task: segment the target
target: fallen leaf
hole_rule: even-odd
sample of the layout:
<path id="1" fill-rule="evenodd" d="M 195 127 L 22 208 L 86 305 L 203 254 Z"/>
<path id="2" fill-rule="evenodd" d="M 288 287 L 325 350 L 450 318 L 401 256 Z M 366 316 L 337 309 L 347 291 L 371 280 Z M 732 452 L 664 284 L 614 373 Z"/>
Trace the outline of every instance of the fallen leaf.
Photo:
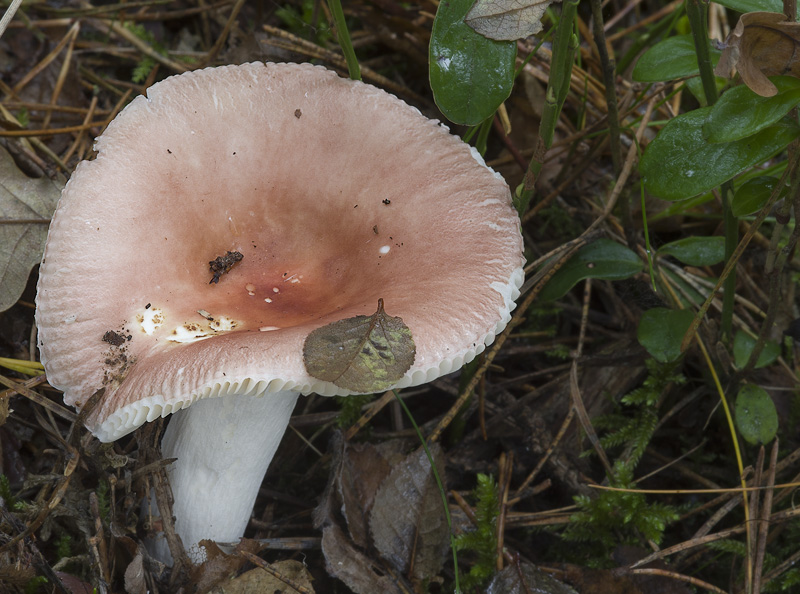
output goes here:
<path id="1" fill-rule="evenodd" d="M 304 344 L 304 363 L 309 374 L 318 379 L 331 382 L 339 387 L 357 392 L 368 393 L 386 390 L 400 380 L 413 363 L 415 356 L 415 347 L 410 331 L 401 318 L 388 316 L 384 311 L 383 300 L 379 299 L 377 312 L 370 316 L 358 316 L 338 321 L 319 328 L 310 333 Z"/>
<path id="2" fill-rule="evenodd" d="M 25 288 L 31 269 L 40 262 L 46 240 L 48 227 L 47 223 L 25 222 L 32 220 L 49 221 L 61 193 L 61 187 L 50 179 L 44 178 L 35 179 L 27 176 L 17 167 L 9 153 L 0 146 L 0 217 L 3 221 L 0 225 L 0 311 L 4 311 L 16 303 Z"/>
<path id="3" fill-rule="evenodd" d="M 340 580 L 351 590 L 357 594 L 372 594 L 376 592 L 387 594 L 399 594 L 410 589 L 397 584 L 405 582 L 400 575 L 393 577 L 387 574 L 386 568 L 369 557 L 354 545 L 339 523 L 341 511 L 352 522 L 358 514 L 365 515 L 363 509 L 359 510 L 357 503 L 359 499 L 372 500 L 374 493 L 365 493 L 370 489 L 370 485 L 363 485 L 362 493 L 356 493 L 353 489 L 342 492 L 340 484 L 348 479 L 343 476 L 343 466 L 355 464 L 353 461 L 345 462 L 350 445 L 345 443 L 340 432 L 335 432 L 329 447 L 333 459 L 331 473 L 326 490 L 319 505 L 314 511 L 313 522 L 316 529 L 322 529 L 322 547 L 327 573 Z M 371 446 L 367 445 L 362 448 L 357 448 L 356 458 L 369 457 L 369 453 L 375 449 Z M 364 532 L 365 519 L 356 527 L 356 532 Z M 346 471 L 350 477 L 358 474 L 351 471 Z M 368 467 L 376 469 L 371 462 Z M 377 482 L 372 489 L 377 490 Z M 365 545 L 363 550 L 370 550 Z M 347 498 L 345 503 L 343 497 Z"/>
<path id="4" fill-rule="evenodd" d="M 543 27 L 541 20 L 547 8 L 554 0 L 477 0 L 466 16 L 464 22 L 480 34 L 488 38 L 496 40 L 511 40 L 524 39 L 541 31 Z"/>
<path id="5" fill-rule="evenodd" d="M 124 586 L 126 594 L 147 594 L 147 587 L 144 568 L 143 554 L 139 552 L 127 567 L 124 574 Z"/>
<path id="6" fill-rule="evenodd" d="M 486 594 L 526 594 L 530 593 L 543 594 L 578 594 L 573 588 L 547 575 L 530 563 L 521 560 L 518 564 L 510 565 L 494 575 L 491 581 L 486 588 Z"/>
<path id="7" fill-rule="evenodd" d="M 446 521 L 441 497 L 426 453 L 421 446 L 394 466 L 376 494 L 369 520 L 370 531 L 376 548 L 382 556 L 392 564 L 396 570 L 418 581 L 437 575 L 442 566 L 449 543 L 449 531 Z M 430 448 L 440 477 L 444 477 L 443 454 L 439 445 L 435 442 Z"/>
<path id="8" fill-rule="evenodd" d="M 769 12 L 751 12 L 742 15 L 728 38 L 715 72 L 718 76 L 729 77 L 733 67 L 738 71 L 744 83 L 757 94 L 766 97 L 774 96 L 778 91 L 776 87 L 767 77 L 777 75 L 788 75 L 800 78 L 800 23 L 788 21 L 784 14 Z"/>
<path id="9" fill-rule="evenodd" d="M 355 544 L 365 549 L 369 546 L 368 518 L 374 503 L 375 496 L 382 482 L 391 471 L 393 460 L 393 453 L 399 451 L 401 441 L 391 440 L 378 445 L 343 443 L 340 469 L 336 474 L 338 494 L 341 500 L 341 512 L 345 519 L 351 536 Z"/>
<path id="10" fill-rule="evenodd" d="M 284 581 L 261 568 L 254 568 L 237 577 L 222 583 L 212 590 L 212 594 L 255 594 L 270 593 L 295 594 L 299 591 L 290 586 Z M 293 583 L 302 587 L 313 594 L 314 590 L 311 583 L 312 577 L 304 564 L 295 560 L 286 560 L 270 564 L 270 568 Z"/>

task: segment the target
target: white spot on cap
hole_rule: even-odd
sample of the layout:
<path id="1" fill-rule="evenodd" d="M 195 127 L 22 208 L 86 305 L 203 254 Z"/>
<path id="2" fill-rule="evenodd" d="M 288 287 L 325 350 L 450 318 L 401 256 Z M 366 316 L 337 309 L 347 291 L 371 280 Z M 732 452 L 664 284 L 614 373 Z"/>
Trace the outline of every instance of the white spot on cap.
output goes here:
<path id="1" fill-rule="evenodd" d="M 252 283 L 248 283 L 245 287 L 245 288 L 250 296 L 251 296 L 255 295 L 255 291 L 256 287 Z"/>
<path id="2" fill-rule="evenodd" d="M 63 322 L 67 324 L 71 324 L 75 322 L 77 318 L 77 314 L 73 314 L 68 316 L 63 319 Z"/>
<path id="3" fill-rule="evenodd" d="M 263 332 L 272 331 L 280 329 L 279 327 L 271 326 L 264 326 L 259 328 L 259 330 Z"/>
<path id="4" fill-rule="evenodd" d="M 267 303 L 272 303 L 272 299 L 268 298 L 266 298 L 263 300 Z"/>
<path id="5" fill-rule="evenodd" d="M 273 287 L 272 291 L 275 293 L 279 293 L 279 288 L 277 287 Z"/>
<path id="6" fill-rule="evenodd" d="M 151 307 L 136 315 L 136 320 L 139 324 L 143 332 L 149 336 L 153 334 L 158 328 L 162 326 L 165 320 L 165 317 L 162 310 L 158 308 Z"/>
<path id="7" fill-rule="evenodd" d="M 390 250 L 392 248 L 388 245 L 385 245 L 379 248 L 379 253 L 383 254 L 387 254 Z"/>

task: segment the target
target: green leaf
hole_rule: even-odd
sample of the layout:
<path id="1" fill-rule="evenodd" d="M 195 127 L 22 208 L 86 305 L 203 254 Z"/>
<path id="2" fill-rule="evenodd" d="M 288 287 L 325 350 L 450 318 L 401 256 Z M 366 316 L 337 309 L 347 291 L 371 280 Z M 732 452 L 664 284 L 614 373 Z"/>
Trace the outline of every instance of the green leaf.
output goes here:
<path id="1" fill-rule="evenodd" d="M 672 242 L 664 245 L 658 249 L 658 255 L 671 255 L 683 263 L 692 266 L 710 266 L 723 261 L 725 254 L 725 238 L 720 236 L 694 236 Z"/>
<path id="2" fill-rule="evenodd" d="M 637 332 L 637 339 L 653 358 L 662 363 L 674 361 L 681 356 L 681 343 L 684 335 L 689 328 L 694 317 L 694 313 L 687 309 L 652 308 L 644 312 L 640 320 Z"/>
<path id="3" fill-rule="evenodd" d="M 451 0 L 439 3 L 433 26 L 429 50 L 429 74 L 435 102 L 444 115 L 455 124 L 476 125 L 492 115 L 499 106 L 510 94 L 513 84 L 516 53 L 516 43 L 512 41 L 496 41 L 488 39 L 476 32 L 465 23 L 464 19 L 473 4 L 472 0 Z"/>
<path id="4" fill-rule="evenodd" d="M 750 180 L 743 184 L 737 189 L 731 202 L 731 210 L 736 218 L 752 214 L 760 210 L 766 203 L 779 180 L 770 176 L 759 176 Z"/>
<path id="5" fill-rule="evenodd" d="M 752 166 L 766 160 L 780 151 L 800 134 L 800 127 L 796 122 L 786 118 L 748 138 L 728 143 L 709 143 L 704 137 L 702 128 L 712 108 L 708 107 L 695 110 L 676 117 L 668 123 L 646 149 L 640 163 L 640 169 L 647 191 L 666 200 L 679 200 L 691 197 L 714 188 Z"/>
<path id="6" fill-rule="evenodd" d="M 736 367 L 740 369 L 744 368 L 756 343 L 756 339 L 744 332 L 740 331 L 735 335 L 733 346 L 734 359 Z M 755 369 L 767 366 L 771 364 L 777 359 L 780 354 L 780 345 L 772 341 L 767 340 L 761 352 L 755 365 Z"/>
<path id="7" fill-rule="evenodd" d="M 769 78 L 779 91 L 773 97 L 762 97 L 745 85 L 740 85 L 725 92 L 710 111 L 703 130 L 708 141 L 714 143 L 735 141 L 752 135 L 777 122 L 800 102 L 800 79 L 787 76 L 775 76 Z"/>
<path id="8" fill-rule="evenodd" d="M 539 295 L 540 300 L 547 301 L 558 299 L 564 295 L 579 281 L 588 278 L 610 280 L 619 280 L 631 277 L 642 270 L 642 261 L 633 251 L 609 239 L 602 238 L 581 248 L 573 258 L 557 271 Z"/>
<path id="9" fill-rule="evenodd" d="M 781 0 L 715 0 L 716 3 L 730 9 L 741 13 L 756 12 L 762 11 L 779 13 L 783 13 L 783 4 Z M 800 5 L 798 8 L 798 18 L 800 18 Z"/>
<path id="10" fill-rule="evenodd" d="M 633 80 L 640 82 L 658 82 L 699 75 L 699 69 L 693 41 L 691 35 L 678 35 L 666 39 L 654 45 L 639 59 L 634 68 L 632 75 Z M 722 52 L 712 47 L 710 52 L 713 65 L 716 66 Z"/>
<path id="11" fill-rule="evenodd" d="M 778 418 L 776 409 L 773 401 L 767 392 L 758 386 L 751 384 L 744 384 L 737 395 L 735 406 L 735 423 L 740 433 L 745 440 L 754 445 L 768 443 L 775 437 L 778 427 Z"/>
<path id="12" fill-rule="evenodd" d="M 390 317 L 383 310 L 383 300 L 379 299 L 377 312 L 370 316 L 358 316 L 337 321 L 312 331 L 304 343 L 304 363 L 308 372 L 312 377 L 333 383 L 339 387 L 357 392 L 368 393 L 385 390 L 399 381 L 415 360 L 415 346 L 409 329 L 399 317 Z"/>
<path id="13" fill-rule="evenodd" d="M 705 91 L 703 87 L 703 83 L 699 75 L 686 80 L 685 82 L 686 86 L 699 102 L 701 107 L 705 107 L 708 106 L 708 102 L 705 96 Z M 715 83 L 718 94 L 729 84 L 728 80 L 721 77 L 715 76 Z"/>

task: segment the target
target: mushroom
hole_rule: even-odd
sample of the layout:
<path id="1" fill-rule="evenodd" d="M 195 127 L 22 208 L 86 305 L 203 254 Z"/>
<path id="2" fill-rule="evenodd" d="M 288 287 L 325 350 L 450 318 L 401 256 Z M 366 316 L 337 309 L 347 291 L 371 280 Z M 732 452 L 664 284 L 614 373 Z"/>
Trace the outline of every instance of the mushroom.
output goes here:
<path id="1" fill-rule="evenodd" d="M 173 414 L 162 442 L 163 457 L 178 459 L 169 469 L 177 531 L 195 561 L 202 561 L 201 538 L 230 543 L 243 535 L 262 479 L 280 441 L 299 394 L 348 395 L 348 391 L 310 376 L 303 363 L 303 344 L 310 331 L 338 320 L 373 313 L 379 299 L 410 328 L 417 349 L 414 363 L 394 387 L 418 385 L 455 370 L 478 355 L 507 324 L 523 279 L 521 234 L 507 185 L 468 145 L 394 96 L 313 65 L 255 63 L 200 70 L 165 79 L 131 102 L 96 141 L 97 159 L 79 164 L 64 191 L 51 224 L 38 284 L 37 313 L 41 357 L 51 384 L 64 391 L 64 401 L 80 409 L 102 387 L 100 403 L 87 414 L 86 427 L 104 443 L 121 438 L 147 421 Z M 167 561 L 170 556 L 163 546 L 156 553 Z"/>

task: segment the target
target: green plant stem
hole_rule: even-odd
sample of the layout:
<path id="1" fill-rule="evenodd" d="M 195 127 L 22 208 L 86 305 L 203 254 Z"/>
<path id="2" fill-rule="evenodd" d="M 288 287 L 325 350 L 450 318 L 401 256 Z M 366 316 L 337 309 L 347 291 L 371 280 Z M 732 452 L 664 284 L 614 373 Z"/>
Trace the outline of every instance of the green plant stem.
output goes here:
<path id="1" fill-rule="evenodd" d="M 515 196 L 515 205 L 520 215 L 524 214 L 534 195 L 536 181 L 542 168 L 547 150 L 551 147 L 557 122 L 570 85 L 574 53 L 578 45 L 578 40 L 574 33 L 574 24 L 579 0 L 565 0 L 562 5 L 561 17 L 556 28 L 553 47 L 550 73 L 537 144 L 527 170 L 524 181 Z"/>
<path id="2" fill-rule="evenodd" d="M 329 7 L 334 18 L 338 39 L 347 63 L 350 78 L 354 80 L 361 80 L 361 76 L 360 67 L 358 63 L 346 23 L 342 6 L 340 0 L 328 0 Z"/>
<path id="3" fill-rule="evenodd" d="M 709 47 L 707 28 L 707 5 L 700 0 L 687 0 L 686 5 L 687 16 L 690 23 L 703 88 L 707 103 L 710 106 L 717 102 L 718 96 Z M 721 186 L 725 244 L 725 251 L 726 261 L 731 258 L 738 243 L 738 222 L 730 207 L 730 199 L 733 194 L 733 188 L 731 182 L 727 182 Z M 733 312 L 735 301 L 736 279 L 736 271 L 734 266 L 725 280 L 723 287 L 723 302 L 721 318 L 721 329 L 724 340 L 729 340 L 732 334 Z"/>
<path id="4" fill-rule="evenodd" d="M 459 582 L 459 575 L 456 545 L 447 498 L 447 494 L 442 481 L 440 477 L 433 457 L 429 449 L 426 441 L 413 416 L 402 398 L 399 397 L 397 391 L 393 391 L 396 399 L 400 404 L 413 427 L 431 465 L 433 475 L 441 495 L 447 524 L 450 535 L 450 543 L 453 556 L 454 570 L 454 594 L 461 594 Z"/>

